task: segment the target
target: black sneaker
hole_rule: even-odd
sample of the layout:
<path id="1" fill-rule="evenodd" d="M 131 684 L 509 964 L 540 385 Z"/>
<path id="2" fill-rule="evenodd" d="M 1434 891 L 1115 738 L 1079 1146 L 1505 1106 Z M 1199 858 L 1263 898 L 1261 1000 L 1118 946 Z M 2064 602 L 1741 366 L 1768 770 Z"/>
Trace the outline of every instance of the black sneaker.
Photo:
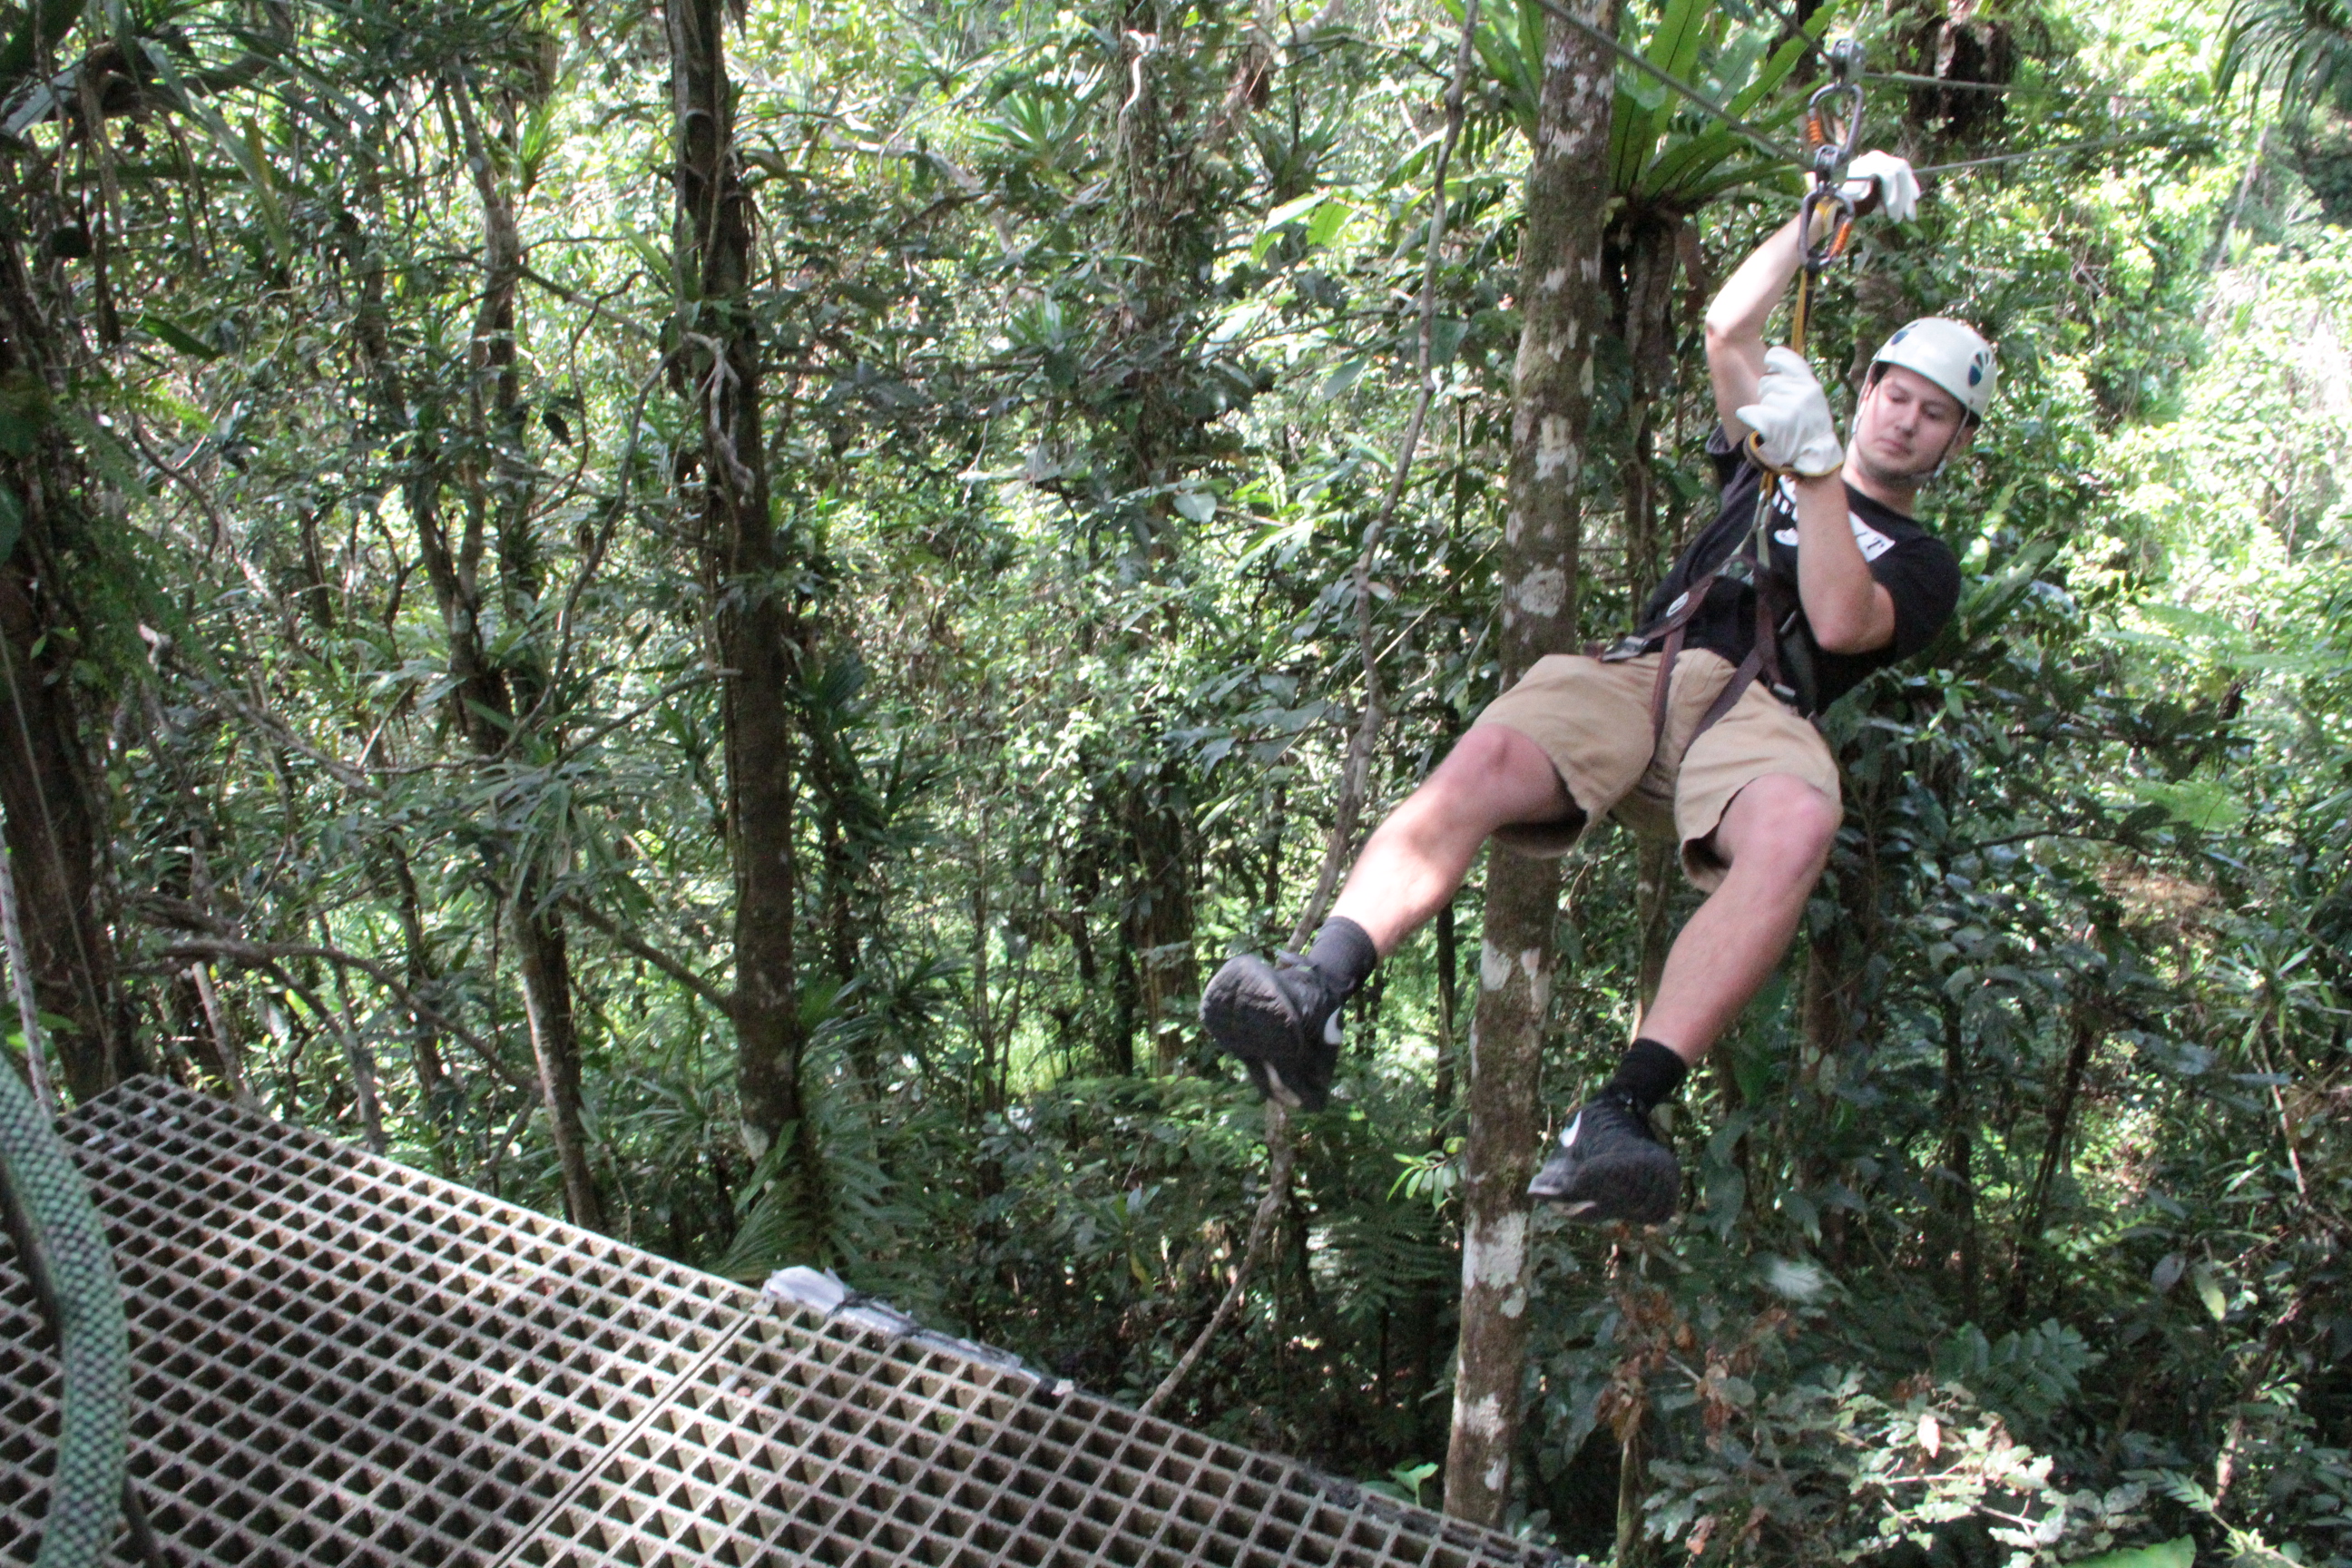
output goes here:
<path id="1" fill-rule="evenodd" d="M 1656 1225 L 1670 1219 L 1677 1208 L 1681 1183 L 1677 1161 L 1653 1130 L 1649 1121 L 1624 1094 L 1605 1089 L 1580 1108 L 1559 1137 L 1558 1147 L 1529 1184 L 1529 1194 L 1559 1204 L 1567 1218 L 1582 1223 L 1622 1221 Z"/>
<path id="2" fill-rule="evenodd" d="M 1285 952 L 1276 964 L 1248 953 L 1230 959 L 1215 974 L 1202 994 L 1200 1016 L 1213 1043 L 1242 1060 L 1258 1091 L 1297 1110 L 1320 1110 L 1328 1101 L 1341 1045 L 1340 1006 L 1348 994 L 1313 963 Z"/>

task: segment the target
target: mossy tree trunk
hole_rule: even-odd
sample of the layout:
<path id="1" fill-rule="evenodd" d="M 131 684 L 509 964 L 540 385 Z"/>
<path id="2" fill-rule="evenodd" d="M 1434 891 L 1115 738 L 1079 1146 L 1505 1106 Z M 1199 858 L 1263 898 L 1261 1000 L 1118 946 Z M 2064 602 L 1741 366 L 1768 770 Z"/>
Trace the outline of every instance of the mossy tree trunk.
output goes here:
<path id="1" fill-rule="evenodd" d="M 1614 79 L 1613 61 L 1584 35 L 1555 17 L 1549 21 L 1518 290 L 1524 327 L 1515 371 L 1511 465 L 1502 566 L 1502 678 L 1507 685 L 1542 657 L 1572 649 L 1594 339 L 1605 321 L 1600 230 Z M 1538 1159 L 1537 1082 L 1552 979 L 1559 863 L 1496 852 L 1489 860 L 1478 1000 L 1472 1028 L 1464 1182 L 1463 1286 L 1454 1421 L 1445 1472 L 1445 1510 L 1480 1523 L 1501 1525 L 1508 1504 L 1528 1332 L 1528 1184 Z M 1615 27 L 1614 0 L 1580 0 L 1576 11 L 1603 31 Z"/>

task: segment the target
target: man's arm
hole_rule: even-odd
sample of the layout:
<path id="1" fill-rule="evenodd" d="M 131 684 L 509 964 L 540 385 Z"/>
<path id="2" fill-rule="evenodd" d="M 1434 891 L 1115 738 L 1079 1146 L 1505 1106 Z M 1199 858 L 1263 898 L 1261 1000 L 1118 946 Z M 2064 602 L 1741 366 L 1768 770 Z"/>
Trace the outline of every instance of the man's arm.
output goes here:
<path id="1" fill-rule="evenodd" d="M 1780 227 L 1739 266 L 1712 301 L 1705 318 L 1705 345 L 1719 417 L 1736 438 L 1746 432 L 1735 411 L 1753 402 L 1757 381 L 1764 371 L 1765 331 L 1770 316 L 1803 262 L 1799 218 Z M 1908 221 L 1915 212 L 1920 187 L 1908 163 L 1899 157 L 1873 150 L 1854 159 L 1843 192 L 1854 204 L 1857 216 L 1882 209 L 1896 223 Z"/>
<path id="2" fill-rule="evenodd" d="M 1748 432 L 1735 411 L 1754 402 L 1759 381 L 1763 374 L 1768 321 L 1803 262 L 1797 219 L 1792 219 L 1771 236 L 1736 269 L 1710 304 L 1705 317 L 1705 349 L 1718 416 L 1735 438 Z"/>
<path id="3" fill-rule="evenodd" d="M 1892 595 L 1874 576 L 1852 531 L 1843 472 L 1796 479 L 1799 544 L 1798 563 L 1799 596 L 1816 643 L 1828 653 L 1858 655 L 1889 646 L 1895 638 L 1895 615 Z"/>

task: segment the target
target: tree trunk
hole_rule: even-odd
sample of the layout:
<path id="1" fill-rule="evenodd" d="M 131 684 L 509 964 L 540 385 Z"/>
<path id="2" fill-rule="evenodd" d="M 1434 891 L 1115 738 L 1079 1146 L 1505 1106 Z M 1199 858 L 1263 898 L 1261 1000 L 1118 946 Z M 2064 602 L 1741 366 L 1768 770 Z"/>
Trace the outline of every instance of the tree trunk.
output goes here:
<path id="1" fill-rule="evenodd" d="M 1550 996 L 1559 876 L 1557 859 L 1531 859 L 1496 853 L 1489 859 L 1480 994 L 1471 1031 L 1465 1151 L 1463 1261 L 1455 1391 L 1444 1490 L 1445 1511 L 1492 1527 L 1503 1522 L 1520 1420 L 1520 1396 L 1527 1337 L 1527 1245 L 1531 1203 L 1525 1190 L 1536 1169 L 1540 1126 L 1537 1099 L 1543 1028 Z"/>
<path id="2" fill-rule="evenodd" d="M 214 1051 L 215 1071 L 236 1102 L 257 1111 L 263 1109 L 253 1090 L 237 1046 L 226 1020 L 206 965 L 199 962 L 188 971 L 200 996 Z"/>
<path id="3" fill-rule="evenodd" d="M 978 812 L 979 830 L 974 838 L 971 882 L 971 954 L 970 1026 L 976 1047 L 977 1062 L 971 1103 L 980 1114 L 967 1113 L 969 1121 L 974 1124 L 1002 1108 L 993 1092 L 998 1078 L 990 984 L 989 934 L 991 921 L 988 866 L 989 814 L 984 804 Z"/>
<path id="4" fill-rule="evenodd" d="M 728 825 L 735 900 L 737 1080 L 745 1143 L 756 1158 L 787 1134 L 801 1151 L 778 1172 L 793 1191 L 802 1235 L 819 1251 L 826 1245 L 815 1143 L 803 1106 L 802 1075 L 804 1047 L 795 971 L 794 734 L 789 699 L 803 637 L 796 610 L 783 599 L 783 556 L 771 516 L 761 418 L 761 374 L 758 329 L 748 304 L 754 261 L 753 205 L 741 183 L 722 36 L 724 0 L 677 0 L 667 8 L 677 141 L 676 259 L 695 348 L 682 358 L 700 424 L 698 535 L 705 590 L 713 597 L 728 781 Z"/>
<path id="5" fill-rule="evenodd" d="M 404 982 L 412 997 L 428 996 L 438 977 L 429 941 L 423 922 L 421 900 L 404 847 L 394 840 L 385 845 L 385 863 L 392 870 L 404 942 Z M 411 1012 L 411 1055 L 420 1104 L 434 1125 L 446 1129 L 454 1124 L 462 1092 L 452 1080 L 440 1047 L 438 1030 L 422 1014 Z"/>
<path id="6" fill-rule="evenodd" d="M 1554 17 L 1547 23 L 1544 79 L 1528 184 L 1518 293 L 1525 324 L 1515 371 L 1512 463 L 1501 572 L 1501 658 L 1507 685 L 1543 656 L 1572 648 L 1593 340 L 1602 317 L 1600 219 L 1606 197 L 1604 161 L 1614 88 L 1614 61 L 1581 33 Z M 1465 1160 L 1463 1295 L 1453 1435 L 1446 1461 L 1446 1511 L 1487 1525 L 1502 1524 L 1510 1492 L 1510 1467 L 1517 1441 L 1527 1331 L 1528 1184 L 1537 1161 L 1537 1082 L 1553 962 L 1559 863 L 1498 854 L 1489 857 L 1480 994 L 1472 1032 Z M 1615 0 L 1571 0 L 1578 14 L 1606 33 L 1615 27 Z"/>
<path id="7" fill-rule="evenodd" d="M 348 976 L 341 966 L 334 965 L 332 978 L 336 997 L 340 1030 L 366 1147 L 376 1154 L 388 1152 L 378 1073 L 373 1054 L 359 1033 Z M 332 931 L 323 916 L 318 921 L 322 946 L 333 947 Z"/>
<path id="8" fill-rule="evenodd" d="M 1643 838 L 1635 847 L 1638 948 L 1636 974 L 1637 985 L 1634 1032 L 1638 1037 L 1643 1020 L 1654 1002 L 1675 933 L 1672 916 L 1680 873 L 1679 846 L 1671 838 Z"/>
<path id="9" fill-rule="evenodd" d="M 1453 1113 L 1457 1062 L 1459 961 L 1456 915 L 1452 900 L 1441 907 L 1435 919 L 1435 944 L 1438 973 L 1440 1041 L 1431 1085 L 1431 1149 L 1442 1149 Z"/>
<path id="10" fill-rule="evenodd" d="M 546 724 L 537 710 L 546 674 L 529 639 L 518 635 L 495 657 L 485 636 L 481 569 L 488 537 L 497 536 L 497 607 L 509 635 L 523 629 L 541 585 L 530 520 L 529 464 L 523 459 L 515 300 L 522 266 L 520 229 L 510 197 L 463 84 L 452 82 L 446 99 L 464 137 L 483 210 L 482 291 L 472 329 L 468 411 L 472 437 L 446 467 L 422 431 L 407 490 L 424 561 L 440 610 L 448 652 L 453 721 L 477 755 L 492 760 L 509 749 L 519 727 Z M 581 1055 L 562 916 L 546 895 L 551 868 L 533 861 L 514 868 L 507 921 L 517 946 L 530 1033 L 570 1217 L 583 1228 L 601 1229 L 604 1215 L 587 1159 Z M 388 363 L 379 372 L 379 391 L 403 424 L 407 420 L 395 368 Z M 454 538 L 442 503 L 444 481 L 453 479 L 461 514 Z"/>
<path id="11" fill-rule="evenodd" d="M 38 1018 L 38 1004 L 32 985 L 32 973 L 7 847 L 0 839 L 0 949 L 5 949 L 10 993 L 18 1015 L 26 1056 L 26 1078 L 42 1111 L 55 1118 L 60 1110 L 48 1062 L 46 1035 Z"/>
<path id="12" fill-rule="evenodd" d="M 1618 336 L 1624 346 L 1631 373 L 1627 449 L 1621 471 L 1628 595 L 1637 610 L 1660 577 L 1666 542 L 1661 533 L 1654 461 L 1661 400 L 1671 399 L 1675 384 L 1675 281 L 1685 252 L 1685 218 L 1652 208 L 1629 209 L 1610 232 L 1606 247 Z"/>
<path id="13" fill-rule="evenodd" d="M 1154 1070 L 1163 1075 L 1178 1071 L 1185 1062 L 1187 1036 L 1196 1017 L 1199 984 L 1193 948 L 1195 916 L 1189 812 L 1184 806 L 1181 774 L 1171 763 L 1129 790 L 1129 841 L 1135 858 L 1125 913 L 1129 943 L 1136 955 L 1139 1021 L 1150 1043 Z"/>
<path id="14" fill-rule="evenodd" d="M 1945 1214 L 1949 1230 L 1949 1253 L 1957 1272 L 1958 1295 L 1964 1321 L 1978 1321 L 1981 1275 L 1977 1210 L 1973 1177 L 1973 1111 L 1967 1091 L 1968 1064 L 1960 1004 L 1946 995 L 1941 1002 L 1944 1043 L 1944 1083 L 1938 1110 L 1945 1128 L 1943 1160 L 1948 1180 L 1938 1187 L 1937 1207 Z"/>
<path id="15" fill-rule="evenodd" d="M 1129 260 L 1119 274 L 1120 300 L 1110 323 L 1111 362 L 1124 365 L 1106 438 L 1107 509 L 1157 573 L 1174 561 L 1181 521 L 1165 488 L 1183 479 L 1207 454 L 1205 405 L 1200 397 L 1202 279 L 1216 253 L 1217 230 L 1209 149 L 1246 106 L 1246 94 L 1223 120 L 1217 114 L 1221 29 L 1213 11 L 1159 0 L 1125 0 L 1118 23 L 1118 79 L 1125 84 L 1112 132 L 1110 171 L 1118 247 Z M 1196 1019 L 1199 982 L 1193 949 L 1196 899 L 1192 821 L 1181 764 L 1170 760 L 1121 784 L 1128 872 L 1122 907 L 1126 946 L 1134 957 L 1135 1022 L 1145 1037 L 1149 1062 L 1161 1075 L 1181 1069 Z M 1142 635 L 1129 629 L 1119 637 L 1139 646 Z M 1146 714 L 1143 734 L 1159 728 Z"/>
<path id="16" fill-rule="evenodd" d="M 1635 1416 L 1621 1443 L 1612 1568 L 1631 1568 L 1654 1561 L 1654 1543 L 1645 1540 L 1643 1531 L 1643 1506 L 1648 1481 L 1647 1446 L 1645 1440 L 1646 1414 Z"/>
<path id="17" fill-rule="evenodd" d="M 1619 333 L 1631 368 L 1628 449 L 1621 470 L 1627 599 L 1637 616 L 1659 579 L 1669 540 L 1660 523 L 1654 455 L 1661 401 L 1672 397 L 1675 381 L 1675 282 L 1690 225 L 1679 216 L 1627 208 L 1606 242 Z M 1636 848 L 1638 949 L 1635 1034 L 1655 997 L 1674 934 L 1671 914 L 1680 870 L 1678 847 L 1670 840 L 1646 840 Z"/>
<path id="18" fill-rule="evenodd" d="M 561 1169 L 567 1212 L 572 1223 L 587 1229 L 604 1230 L 606 1217 L 587 1160 L 581 1071 L 564 928 L 542 904 L 542 887 L 537 875 L 528 876 L 514 894 L 510 924 L 518 952 L 529 1030 Z"/>
<path id="19" fill-rule="evenodd" d="M 2058 1085 L 2047 1110 L 2045 1143 L 2020 1226 L 2014 1251 L 2006 1309 L 2011 1321 L 2022 1322 L 2028 1314 L 2033 1273 L 2041 1252 L 2049 1201 L 2058 1172 L 2063 1167 L 2075 1107 L 2092 1054 L 2103 1035 L 2103 1016 L 2095 1000 L 2079 1001 L 2074 1009 L 2073 1037 Z"/>
<path id="20" fill-rule="evenodd" d="M 152 1066 L 119 993 L 112 933 L 102 897 L 101 866 L 110 817 L 83 745 L 75 668 L 81 650 L 76 615 L 67 599 L 67 552 L 58 535 L 100 512 L 72 440 L 54 423 L 43 423 L 24 455 L 0 454 L 0 510 L 15 514 L 15 540 L 0 563 L 0 810 L 5 810 L 35 992 L 41 1010 L 65 1021 L 52 1036 L 65 1080 L 77 1098 L 87 1099 Z M 23 215 L 0 210 L 0 379 L 20 387 L 19 406 L 42 412 L 68 378 L 63 331 L 46 308 L 23 249 L 23 235 L 50 226 L 22 223 Z"/>

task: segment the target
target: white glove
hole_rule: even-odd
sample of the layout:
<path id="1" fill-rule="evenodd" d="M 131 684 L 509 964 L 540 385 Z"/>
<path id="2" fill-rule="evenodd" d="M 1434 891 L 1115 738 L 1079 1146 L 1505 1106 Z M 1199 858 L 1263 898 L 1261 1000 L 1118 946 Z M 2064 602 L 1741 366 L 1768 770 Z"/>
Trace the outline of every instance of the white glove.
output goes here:
<path id="1" fill-rule="evenodd" d="M 1837 438 L 1825 393 L 1803 357 L 1786 347 L 1774 347 L 1766 351 L 1766 371 L 1758 384 L 1755 402 L 1736 410 L 1737 418 L 1756 434 L 1763 458 L 1774 468 L 1810 478 L 1833 473 L 1842 467 L 1844 453 Z"/>
<path id="2" fill-rule="evenodd" d="M 1861 153 L 1851 161 L 1842 192 L 1862 210 L 1867 210 L 1866 205 L 1874 195 L 1889 218 L 1897 223 L 1908 222 L 1916 214 L 1920 187 L 1912 167 L 1905 158 L 1874 149 Z"/>

